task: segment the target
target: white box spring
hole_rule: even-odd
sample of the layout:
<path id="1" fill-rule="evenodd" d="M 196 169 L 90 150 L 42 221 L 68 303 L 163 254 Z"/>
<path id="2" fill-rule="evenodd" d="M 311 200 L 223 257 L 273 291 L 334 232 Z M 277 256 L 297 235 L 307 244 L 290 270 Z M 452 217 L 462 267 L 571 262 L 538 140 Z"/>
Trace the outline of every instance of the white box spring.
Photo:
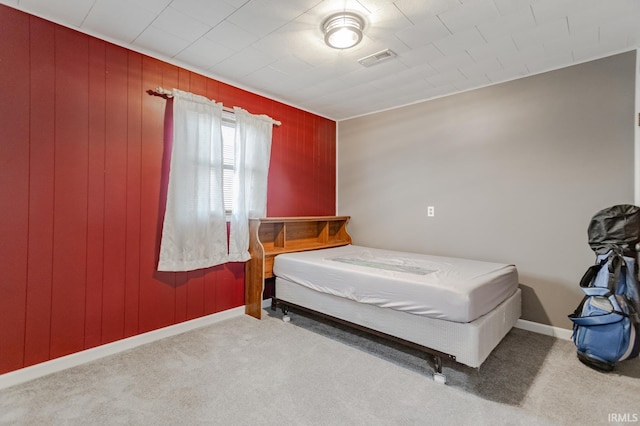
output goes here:
<path id="1" fill-rule="evenodd" d="M 517 321 L 521 313 L 521 293 L 520 289 L 488 313 L 469 323 L 462 323 L 436 319 L 409 314 L 391 309 L 358 303 L 341 297 L 315 291 L 311 289 L 278 277 L 276 281 L 276 294 L 279 300 L 298 305 L 337 318 L 413 342 L 423 346 L 454 356 L 458 362 L 477 369 Z"/>

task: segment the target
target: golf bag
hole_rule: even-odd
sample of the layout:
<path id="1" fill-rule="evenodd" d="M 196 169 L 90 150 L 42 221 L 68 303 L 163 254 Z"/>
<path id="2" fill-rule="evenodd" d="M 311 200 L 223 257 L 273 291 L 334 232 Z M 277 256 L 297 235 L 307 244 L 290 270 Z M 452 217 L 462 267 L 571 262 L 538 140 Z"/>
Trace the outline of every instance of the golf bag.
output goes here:
<path id="1" fill-rule="evenodd" d="M 573 323 L 573 340 L 577 348 L 577 355 L 580 361 L 593 368 L 605 371 L 612 371 L 618 361 L 637 357 L 640 352 L 640 287 L 638 283 L 637 258 L 637 246 L 640 241 L 640 208 L 632 205 L 618 205 L 600 211 L 594 215 L 588 227 L 589 244 L 596 254 L 596 262 L 585 273 L 579 285 L 585 294 L 584 298 L 573 314 L 568 316 Z"/>

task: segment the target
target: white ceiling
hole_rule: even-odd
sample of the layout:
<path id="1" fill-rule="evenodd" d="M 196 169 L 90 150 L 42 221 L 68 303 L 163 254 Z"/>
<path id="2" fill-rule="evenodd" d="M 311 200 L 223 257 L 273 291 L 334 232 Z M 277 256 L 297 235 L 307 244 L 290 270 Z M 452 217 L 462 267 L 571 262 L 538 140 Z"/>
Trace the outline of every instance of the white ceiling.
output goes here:
<path id="1" fill-rule="evenodd" d="M 357 116 L 537 73 L 640 47 L 640 0 L 0 0 L 5 4 L 126 47 L 335 120 Z M 324 45 L 320 23 L 330 14 L 344 9 L 360 13 L 367 20 L 363 43 L 349 50 L 336 50 Z M 358 59 L 388 48 L 392 49 L 398 57 L 367 68 L 357 63 Z"/>

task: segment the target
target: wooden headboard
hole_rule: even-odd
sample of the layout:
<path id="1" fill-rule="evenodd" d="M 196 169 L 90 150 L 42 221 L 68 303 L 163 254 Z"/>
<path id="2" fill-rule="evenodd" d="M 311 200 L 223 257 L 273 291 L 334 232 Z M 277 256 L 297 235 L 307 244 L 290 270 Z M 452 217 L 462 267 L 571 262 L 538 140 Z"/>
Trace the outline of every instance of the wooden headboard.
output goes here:
<path id="1" fill-rule="evenodd" d="M 262 312 L 262 303 L 265 279 L 273 277 L 273 264 L 275 256 L 279 254 L 341 246 L 353 243 L 351 237 L 347 231 L 346 226 L 350 218 L 349 216 L 319 216 L 315 217 L 273 217 L 257 219 L 250 219 L 249 226 L 250 239 L 249 244 L 250 260 L 246 262 L 245 271 L 245 313 L 260 320 Z"/>

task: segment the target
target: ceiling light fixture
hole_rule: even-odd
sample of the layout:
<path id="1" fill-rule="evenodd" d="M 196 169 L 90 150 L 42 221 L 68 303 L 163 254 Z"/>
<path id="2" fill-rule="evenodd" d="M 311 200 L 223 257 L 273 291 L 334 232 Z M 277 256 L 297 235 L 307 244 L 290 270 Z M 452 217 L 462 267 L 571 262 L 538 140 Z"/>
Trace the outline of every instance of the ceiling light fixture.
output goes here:
<path id="1" fill-rule="evenodd" d="M 340 12 L 330 16 L 324 21 L 323 25 L 324 39 L 326 44 L 332 48 L 341 49 L 346 49 L 355 46 L 362 40 L 364 24 L 364 19 L 355 13 L 347 12 Z"/>

